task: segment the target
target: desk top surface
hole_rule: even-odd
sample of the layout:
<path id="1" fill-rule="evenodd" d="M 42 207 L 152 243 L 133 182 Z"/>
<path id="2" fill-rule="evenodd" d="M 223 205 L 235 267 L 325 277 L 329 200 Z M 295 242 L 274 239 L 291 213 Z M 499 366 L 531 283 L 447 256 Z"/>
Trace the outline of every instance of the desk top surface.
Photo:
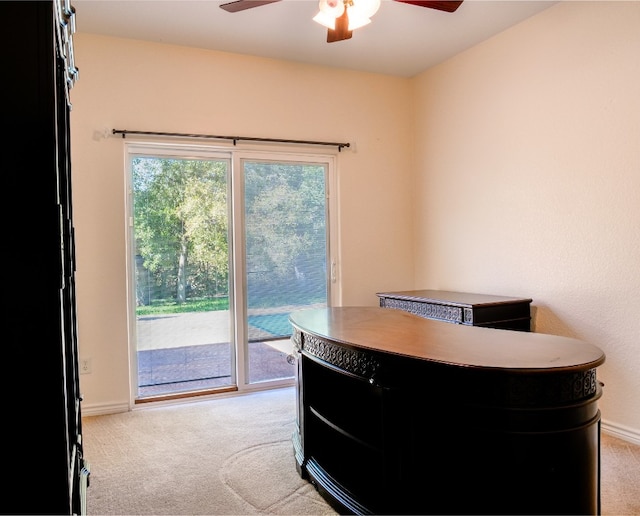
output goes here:
<path id="1" fill-rule="evenodd" d="M 502 370 L 513 372 L 542 372 L 576 370 L 580 371 L 597 367 L 605 361 L 605 354 L 598 347 L 577 339 L 552 335 L 459 325 L 425 319 L 403 311 L 374 307 L 334 307 L 295 311 L 290 316 L 291 324 L 300 331 L 344 345 L 462 367 Z"/>
<path id="2" fill-rule="evenodd" d="M 384 292 L 377 293 L 377 297 L 386 297 L 411 301 L 425 302 L 458 306 L 469 307 L 508 304 L 519 302 L 531 303 L 533 299 L 492 295 L 436 290 L 414 290 L 412 291 Z"/>

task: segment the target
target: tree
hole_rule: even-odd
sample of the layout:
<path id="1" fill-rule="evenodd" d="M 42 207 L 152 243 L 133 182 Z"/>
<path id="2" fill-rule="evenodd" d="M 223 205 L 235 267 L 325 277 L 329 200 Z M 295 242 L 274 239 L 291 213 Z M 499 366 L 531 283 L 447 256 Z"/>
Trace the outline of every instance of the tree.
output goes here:
<path id="1" fill-rule="evenodd" d="M 228 295 L 228 263 L 227 166 L 225 161 L 136 157 L 132 163 L 132 175 L 134 195 L 134 226 L 136 253 L 141 259 L 142 267 L 151 274 L 155 295 L 146 297 L 174 298 L 178 303 L 184 303 L 190 291 L 193 295 L 206 296 L 213 292 Z"/>
<path id="2" fill-rule="evenodd" d="M 247 264 L 249 300 L 260 304 L 261 298 L 270 297 L 277 305 L 279 293 L 288 298 L 290 304 L 315 296 L 326 296 L 326 263 L 325 182 L 323 166 L 298 164 L 291 165 L 251 162 L 245 164 L 245 211 Z"/>
<path id="3" fill-rule="evenodd" d="M 140 286 L 139 303 L 147 304 L 154 299 L 172 299 L 181 304 L 189 297 L 206 297 L 214 293 L 228 295 L 229 237 L 227 190 L 227 161 L 138 157 L 133 160 L 134 226 L 138 266 L 136 284 Z M 323 165 L 244 161 L 244 199 L 248 301 L 251 306 L 277 306 L 281 304 L 308 303 L 310 298 L 326 300 L 326 213 L 325 170 Z"/>

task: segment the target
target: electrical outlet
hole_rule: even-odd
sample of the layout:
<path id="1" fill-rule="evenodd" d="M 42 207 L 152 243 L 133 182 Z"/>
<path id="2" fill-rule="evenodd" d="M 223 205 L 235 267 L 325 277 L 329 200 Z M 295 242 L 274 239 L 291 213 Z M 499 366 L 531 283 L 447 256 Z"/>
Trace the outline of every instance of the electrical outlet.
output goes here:
<path id="1" fill-rule="evenodd" d="M 80 374 L 86 374 L 91 373 L 91 360 L 90 358 L 80 359 Z"/>

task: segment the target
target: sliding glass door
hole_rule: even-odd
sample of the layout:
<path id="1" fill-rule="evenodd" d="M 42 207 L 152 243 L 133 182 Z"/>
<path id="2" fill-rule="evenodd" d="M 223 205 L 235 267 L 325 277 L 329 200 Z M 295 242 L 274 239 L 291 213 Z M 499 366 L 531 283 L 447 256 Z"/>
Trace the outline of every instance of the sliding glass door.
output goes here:
<path id="1" fill-rule="evenodd" d="M 243 160 L 244 222 L 248 360 L 248 383 L 292 377 L 294 373 L 293 366 L 281 360 L 280 352 L 291 353 L 289 314 L 295 310 L 327 305 L 328 297 L 327 266 L 328 244 L 327 238 L 326 165 L 247 160 Z"/>
<path id="2" fill-rule="evenodd" d="M 289 315 L 291 311 L 330 304 L 330 280 L 328 180 L 332 161 L 328 158 L 281 155 L 268 155 L 215 150 L 199 147 L 160 146 L 148 144 L 128 144 L 128 158 L 130 177 L 130 301 L 132 308 L 130 335 L 136 400 L 242 388 L 258 388 L 276 383 L 292 383 L 295 373 L 291 358 Z"/>
<path id="3" fill-rule="evenodd" d="M 231 311 L 229 306 L 230 280 L 229 215 L 229 188 L 230 162 L 228 158 L 190 158 L 156 155 L 133 155 L 131 159 L 132 211 L 132 275 L 135 286 L 135 338 L 138 397 L 147 397 L 235 385 Z"/>

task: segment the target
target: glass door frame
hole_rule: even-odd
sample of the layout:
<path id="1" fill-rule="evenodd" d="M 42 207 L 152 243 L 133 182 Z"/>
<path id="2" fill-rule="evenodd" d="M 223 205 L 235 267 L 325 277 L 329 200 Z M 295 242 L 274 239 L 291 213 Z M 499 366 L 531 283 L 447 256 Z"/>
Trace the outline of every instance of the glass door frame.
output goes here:
<path id="1" fill-rule="evenodd" d="M 228 224 L 231 225 L 231 154 L 227 151 L 212 147 L 188 145 L 176 143 L 156 142 L 130 140 L 125 143 L 125 170 L 126 198 L 125 202 L 126 216 L 126 238 L 128 329 L 130 407 L 143 400 L 139 396 L 138 346 L 137 329 L 136 302 L 136 267 L 134 254 L 136 247 L 135 242 L 133 212 L 133 190 L 131 165 L 134 157 L 161 158 L 183 160 L 208 160 L 223 161 L 227 163 L 227 212 Z M 230 383 L 228 387 L 222 387 L 220 391 L 236 390 L 237 379 L 235 375 L 236 368 L 235 359 L 236 355 L 235 350 L 236 344 L 233 339 L 233 332 L 230 332 Z M 233 250 L 229 241 L 228 267 L 229 271 L 229 297 L 234 290 L 232 270 L 232 260 Z M 166 399 L 188 397 L 188 392 L 177 392 L 170 394 L 158 396 Z M 230 322 L 235 318 L 230 299 L 229 314 Z"/>
<path id="2" fill-rule="evenodd" d="M 336 167 L 336 153 L 314 154 L 297 152 L 241 150 L 233 153 L 232 177 L 233 199 L 233 249 L 239 254 L 234 261 L 234 276 L 237 284 L 242 289 L 242 296 L 234 297 L 234 313 L 238 314 L 235 327 L 236 331 L 235 342 L 240 344 L 236 348 L 237 367 L 236 371 L 238 388 L 245 391 L 293 385 L 296 378 L 274 380 L 256 383 L 248 383 L 249 370 L 248 341 L 247 272 L 245 268 L 246 251 L 244 213 L 244 162 L 262 161 L 275 163 L 298 164 L 309 164 L 325 166 L 325 185 L 326 207 L 325 211 L 327 238 L 327 262 L 330 266 L 327 276 L 327 306 L 336 306 L 340 299 L 340 285 L 337 274 L 338 254 L 337 222 L 338 218 Z"/>
<path id="3" fill-rule="evenodd" d="M 232 368 L 232 378 L 238 391 L 254 391 L 293 385 L 296 378 L 274 380 L 255 383 L 248 383 L 248 340 L 244 230 L 243 173 L 243 161 L 261 160 L 294 164 L 316 164 L 325 166 L 327 246 L 327 262 L 329 266 L 327 281 L 327 305 L 340 306 L 342 297 L 339 270 L 339 243 L 338 232 L 339 222 L 337 176 L 337 151 L 325 149 L 320 152 L 279 145 L 274 145 L 272 149 L 257 148 L 251 145 L 213 145 L 129 139 L 125 144 L 125 184 L 127 189 L 125 197 L 127 290 L 130 368 L 130 406 L 134 406 L 138 395 L 138 365 L 136 339 L 135 267 L 133 254 L 133 226 L 131 170 L 131 156 L 138 155 L 163 157 L 228 160 L 230 164 L 228 183 L 230 268 L 229 273 L 229 311 L 233 322 L 231 330 Z"/>

